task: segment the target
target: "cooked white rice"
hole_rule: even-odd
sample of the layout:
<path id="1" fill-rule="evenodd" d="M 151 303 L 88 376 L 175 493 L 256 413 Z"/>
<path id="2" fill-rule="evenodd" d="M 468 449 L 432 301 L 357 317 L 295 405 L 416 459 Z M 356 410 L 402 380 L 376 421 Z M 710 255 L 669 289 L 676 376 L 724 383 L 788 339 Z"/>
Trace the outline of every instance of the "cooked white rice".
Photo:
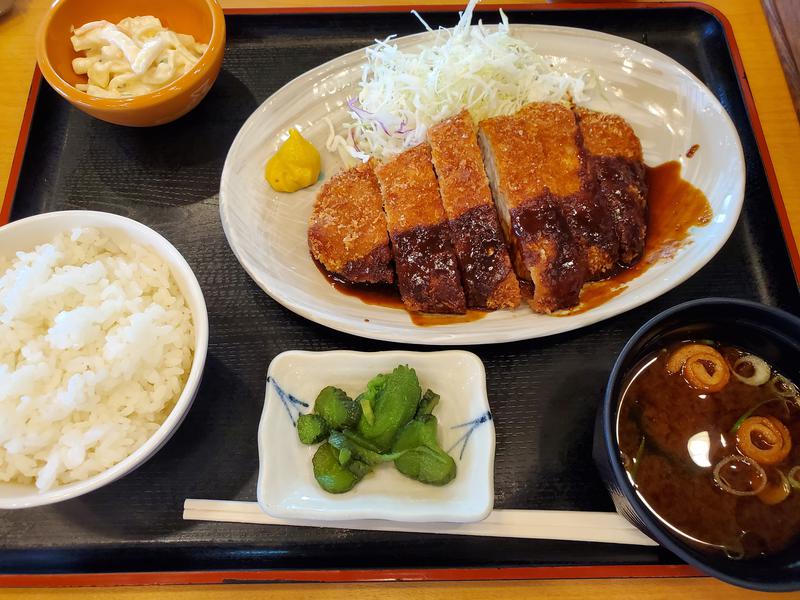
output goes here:
<path id="1" fill-rule="evenodd" d="M 191 313 L 167 265 L 149 249 L 120 239 L 111 239 L 101 230 L 85 228 L 67 232 L 29 252 L 18 252 L 14 258 L 0 257 L 0 481 L 35 485 L 41 490 L 91 477 L 120 462 L 142 445 L 159 427 L 173 407 L 182 390 L 191 367 L 193 350 L 193 329 Z"/>

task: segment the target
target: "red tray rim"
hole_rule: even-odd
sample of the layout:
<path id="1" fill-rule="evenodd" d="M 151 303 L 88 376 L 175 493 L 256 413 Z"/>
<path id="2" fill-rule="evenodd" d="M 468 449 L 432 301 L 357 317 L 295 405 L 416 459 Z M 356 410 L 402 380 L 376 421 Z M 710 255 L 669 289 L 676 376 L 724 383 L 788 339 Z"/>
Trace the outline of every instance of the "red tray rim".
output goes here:
<path id="1" fill-rule="evenodd" d="M 534 567 L 379 569 L 346 570 L 243 570 L 42 574 L 14 574 L 0 575 L 0 588 L 165 585 L 248 583 L 282 583 L 409 582 L 565 579 L 647 578 L 697 577 L 703 574 L 689 565 L 597 565 L 593 566 L 540 566 Z M 507 10 L 599 10 L 610 9 L 695 8 L 713 15 L 723 27 L 736 74 L 789 253 L 796 281 L 800 284 L 800 258 L 767 144 L 732 27 L 724 12 L 703 2 L 605 2 L 588 5 L 575 3 L 551 4 L 532 3 L 508 6 Z M 42 74 L 37 64 L 34 71 L 0 213 L 0 226 L 8 223 L 26 149 L 36 101 L 42 81 Z M 420 7 L 409 5 L 230 8 L 224 9 L 225 15 L 248 15 L 401 12 L 419 8 L 425 11 L 457 11 L 455 5 L 437 4 Z M 481 11 L 502 9 L 502 3 L 491 2 L 480 6 Z"/>
<path id="2" fill-rule="evenodd" d="M 475 581 L 498 580 L 516 581 L 527 580 L 637 578 L 671 578 L 702 577 L 702 573 L 687 565 L 606 565 L 601 566 L 500 567 L 496 568 L 412 569 L 312 570 L 276 570 L 212 571 L 48 574 L 22 575 L 0 575 L 0 588 L 119 586 L 173 585 L 249 584 L 268 583 L 349 583 Z"/>

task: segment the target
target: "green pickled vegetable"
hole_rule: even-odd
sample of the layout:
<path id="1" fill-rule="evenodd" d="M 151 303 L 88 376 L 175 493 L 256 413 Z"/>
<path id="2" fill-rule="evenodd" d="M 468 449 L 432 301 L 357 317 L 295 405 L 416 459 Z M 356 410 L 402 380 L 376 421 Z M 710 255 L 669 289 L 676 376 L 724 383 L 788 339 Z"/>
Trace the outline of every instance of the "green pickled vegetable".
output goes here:
<path id="1" fill-rule="evenodd" d="M 374 414 L 372 410 L 372 406 L 370 401 L 367 392 L 362 392 L 355 400 L 359 405 L 362 410 L 363 419 L 371 426 L 374 422 Z"/>
<path id="2" fill-rule="evenodd" d="M 334 429 L 339 430 L 352 427 L 358 423 L 361 416 L 361 408 L 359 404 L 355 402 L 341 389 L 331 386 L 327 386 L 318 395 L 314 405 L 314 412 L 324 419 L 330 429 Z"/>
<path id="3" fill-rule="evenodd" d="M 297 431 L 300 441 L 304 444 L 311 445 L 320 442 L 326 438 L 329 432 L 329 429 L 325 421 L 319 415 L 313 414 L 303 414 L 298 417 L 297 424 Z"/>
<path id="4" fill-rule="evenodd" d="M 350 469 L 339 462 L 339 452 L 327 442 L 319 446 L 312 459 L 314 475 L 321 488 L 329 493 L 337 494 L 349 491 L 360 481 L 361 477 Z"/>
<path id="5" fill-rule="evenodd" d="M 341 465 L 346 466 L 351 462 L 352 458 L 352 453 L 349 448 L 343 448 L 339 450 L 339 461 Z"/>
<path id="6" fill-rule="evenodd" d="M 347 468 L 360 479 L 361 479 L 372 471 L 372 467 L 364 462 L 357 460 L 352 460 Z"/>
<path id="7" fill-rule="evenodd" d="M 456 462 L 439 445 L 437 438 L 438 422 L 434 415 L 425 415 L 408 423 L 400 432 L 392 447 L 393 453 L 403 453 L 394 462 L 398 471 L 410 478 L 427 484 L 439 486 L 445 485 L 455 478 L 457 471 Z"/>
<path id="8" fill-rule="evenodd" d="M 302 415 L 297 420 L 298 437 L 305 445 L 323 442 L 316 451 L 312 460 L 314 475 L 319 485 L 327 492 L 337 494 L 349 491 L 379 464 L 393 462 L 401 473 L 422 483 L 440 486 L 449 483 L 456 475 L 457 468 L 454 460 L 438 445 L 438 421 L 432 414 L 440 400 L 439 395 L 428 389 L 423 396 L 416 372 L 406 365 L 400 365 L 391 372 L 377 375 L 368 382 L 367 389 L 353 400 L 341 389 L 331 386 L 325 387 L 317 397 L 312 414 Z"/>
<path id="9" fill-rule="evenodd" d="M 389 450 L 399 430 L 413 418 L 420 402 L 421 390 L 415 370 L 401 364 L 390 374 L 381 374 L 372 379 L 368 384 L 366 392 L 360 396 L 361 417 L 358 423 L 358 433 L 382 451 Z"/>
<path id="10" fill-rule="evenodd" d="M 374 451 L 372 452 L 381 453 L 380 449 L 376 445 L 362 437 L 357 432 L 350 430 L 345 430 L 340 432 L 347 438 L 356 444 L 362 447 Z"/>
<path id="11" fill-rule="evenodd" d="M 418 406 L 416 413 L 415 418 L 419 418 L 425 415 L 430 415 L 438 404 L 440 400 L 440 395 L 429 389 L 427 389 Z"/>
<path id="12" fill-rule="evenodd" d="M 382 454 L 374 449 L 368 441 L 362 439 L 352 432 L 347 431 L 341 432 L 334 431 L 330 433 L 328 443 L 341 452 L 348 452 L 358 460 L 369 465 L 375 465 L 386 462 L 391 462 L 400 456 L 403 453 Z"/>

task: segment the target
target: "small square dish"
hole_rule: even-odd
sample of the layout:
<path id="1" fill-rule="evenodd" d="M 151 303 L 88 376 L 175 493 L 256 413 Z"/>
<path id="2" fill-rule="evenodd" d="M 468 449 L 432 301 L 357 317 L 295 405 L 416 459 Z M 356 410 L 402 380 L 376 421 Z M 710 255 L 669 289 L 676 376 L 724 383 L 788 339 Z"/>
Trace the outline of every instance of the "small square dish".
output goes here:
<path id="1" fill-rule="evenodd" d="M 380 519 L 409 522 L 473 522 L 483 520 L 493 508 L 495 432 L 487 396 L 484 365 L 476 355 L 463 351 L 422 352 L 392 351 L 369 353 L 350 351 L 309 352 L 289 351 L 275 357 L 268 369 L 266 397 L 258 434 L 260 468 L 257 487 L 258 503 L 265 512 L 276 518 L 322 520 Z M 399 365 L 407 365 L 416 370 L 423 392 L 429 388 L 441 395 L 441 400 L 434 411 L 439 423 L 438 439 L 441 445 L 455 460 L 457 467 L 456 479 L 441 487 L 426 485 L 406 477 L 396 470 L 392 463 L 380 465 L 346 494 L 331 494 L 321 489 L 314 477 L 311 460 L 318 446 L 304 446 L 298 439 L 296 424 L 298 416 L 312 411 L 317 394 L 328 385 L 338 386 L 354 398 L 365 389 L 368 381 L 379 373 L 389 373 Z"/>

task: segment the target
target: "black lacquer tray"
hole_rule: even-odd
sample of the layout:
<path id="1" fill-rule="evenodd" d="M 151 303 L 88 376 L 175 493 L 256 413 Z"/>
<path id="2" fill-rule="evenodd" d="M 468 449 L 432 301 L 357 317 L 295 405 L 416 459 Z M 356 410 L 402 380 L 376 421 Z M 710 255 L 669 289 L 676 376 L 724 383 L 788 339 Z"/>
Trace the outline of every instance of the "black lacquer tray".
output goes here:
<path id="1" fill-rule="evenodd" d="M 475 578 L 689 573 L 671 554 L 658 548 L 567 542 L 422 535 L 182 521 L 182 504 L 187 497 L 254 501 L 258 466 L 256 432 L 264 396 L 266 366 L 283 350 L 386 350 L 396 345 L 348 336 L 314 324 L 284 309 L 261 291 L 238 264 L 226 242 L 217 212 L 219 179 L 227 151 L 241 124 L 271 93 L 307 69 L 393 33 L 401 35 L 419 32 L 420 24 L 410 13 L 383 10 L 373 12 L 280 14 L 239 11 L 227 17 L 228 44 L 223 69 L 213 89 L 196 109 L 175 123 L 148 129 L 123 128 L 98 121 L 72 108 L 35 75 L 26 149 L 9 185 L 10 219 L 61 209 L 91 209 L 120 213 L 149 225 L 167 237 L 184 254 L 203 287 L 210 317 L 210 345 L 203 383 L 190 415 L 170 442 L 143 467 L 115 483 L 83 497 L 50 507 L 4 512 L 0 518 L 0 574 L 187 572 L 173 581 L 219 581 L 229 579 L 307 579 Z M 747 168 L 746 200 L 735 233 L 714 260 L 681 286 L 640 308 L 580 330 L 544 339 L 470 348 L 485 361 L 497 436 L 495 482 L 497 508 L 614 510 L 591 461 L 593 422 L 610 367 L 627 338 L 647 319 L 673 304 L 708 295 L 746 298 L 800 313 L 800 298 L 792 269 L 791 253 L 781 233 L 782 206 L 769 187 L 770 167 L 758 150 L 765 147 L 729 28 L 718 16 L 695 5 L 567 10 L 559 7 L 506 10 L 512 22 L 553 24 L 594 29 L 642 42 L 676 59 L 706 83 L 730 113 L 741 137 Z M 457 17 L 451 12 L 424 12 L 431 25 L 453 25 Z M 498 19 L 494 11 L 481 15 L 489 23 Z"/>

